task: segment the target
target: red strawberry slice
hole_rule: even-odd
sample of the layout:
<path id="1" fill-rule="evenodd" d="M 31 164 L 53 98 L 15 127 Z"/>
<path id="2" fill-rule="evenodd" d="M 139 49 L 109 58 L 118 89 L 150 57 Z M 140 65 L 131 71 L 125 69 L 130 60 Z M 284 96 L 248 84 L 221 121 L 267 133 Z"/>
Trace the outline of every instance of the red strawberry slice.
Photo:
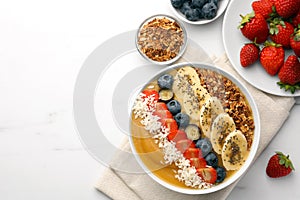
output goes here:
<path id="1" fill-rule="evenodd" d="M 152 96 L 153 96 L 156 101 L 158 101 L 159 97 L 159 93 L 155 90 L 147 89 L 145 90 L 144 90 L 141 92 L 145 95 L 144 99 L 145 98 Z"/>
<path id="2" fill-rule="evenodd" d="M 160 119 L 173 118 L 173 116 L 169 110 L 158 110 L 154 111 L 153 115 L 160 117 Z"/>
<path id="3" fill-rule="evenodd" d="M 205 168 L 201 168 L 197 169 L 197 172 L 198 174 L 205 182 L 213 184 L 216 182 L 217 178 L 217 173 L 216 169 L 215 169 L 212 167 L 207 167 Z"/>
<path id="4" fill-rule="evenodd" d="M 147 106 L 150 108 L 154 108 L 156 103 L 157 103 L 159 99 L 159 95 L 157 91 L 156 90 L 146 89 L 147 90 L 143 90 L 142 93 L 145 95 L 141 98 L 144 100 L 148 98 L 148 101 Z"/>
<path id="5" fill-rule="evenodd" d="M 189 148 L 183 153 L 184 157 L 188 159 L 193 158 L 201 158 L 203 157 L 202 154 L 201 150 L 198 148 L 190 148 L 192 147 Z"/>
<path id="6" fill-rule="evenodd" d="M 167 105 L 163 102 L 157 102 L 156 105 L 156 110 L 168 110 Z"/>
<path id="7" fill-rule="evenodd" d="M 194 148 L 195 146 L 195 144 L 192 140 L 186 139 L 182 140 L 181 140 L 176 143 L 176 147 L 179 151 L 183 153 L 189 148 Z"/>
<path id="8" fill-rule="evenodd" d="M 207 163 L 206 164 L 206 160 L 203 158 L 192 158 L 188 159 L 190 160 L 190 165 L 195 167 L 196 169 L 205 168 Z"/>
<path id="9" fill-rule="evenodd" d="M 176 134 L 178 130 L 178 126 L 176 121 L 172 118 L 164 118 L 159 121 L 163 124 L 161 125 L 169 129 L 169 134 Z"/>
<path id="10" fill-rule="evenodd" d="M 187 137 L 186 133 L 182 130 L 178 130 L 176 134 L 170 134 L 169 133 L 168 138 L 170 142 L 171 140 L 175 142 L 179 142 L 178 141 L 187 139 Z"/>

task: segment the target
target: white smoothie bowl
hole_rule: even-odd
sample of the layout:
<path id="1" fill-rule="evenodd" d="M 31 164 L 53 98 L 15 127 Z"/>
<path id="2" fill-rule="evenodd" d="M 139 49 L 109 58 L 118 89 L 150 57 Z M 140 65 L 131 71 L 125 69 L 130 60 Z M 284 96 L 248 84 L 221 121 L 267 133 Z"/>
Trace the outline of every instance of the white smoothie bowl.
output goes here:
<path id="1" fill-rule="evenodd" d="M 256 152 L 258 148 L 260 136 L 260 121 L 258 109 L 255 103 L 253 98 L 246 87 L 236 78 L 232 75 L 220 68 L 216 66 L 208 64 L 202 63 L 179 63 L 165 68 L 157 74 L 152 77 L 154 78 L 148 81 L 144 88 L 151 83 L 156 80 L 162 75 L 170 72 L 182 67 L 187 66 L 191 66 L 195 68 L 210 70 L 219 74 L 228 79 L 238 87 L 240 91 L 244 96 L 251 110 L 255 128 L 254 128 L 251 147 L 249 149 L 249 153 L 245 161 L 242 166 L 221 183 L 215 184 L 208 188 L 202 189 L 193 188 L 187 187 L 182 187 L 171 183 L 157 176 L 153 170 L 149 169 L 149 167 L 145 164 L 144 159 L 140 159 L 142 155 L 138 152 L 134 139 L 135 135 L 132 130 L 132 118 L 130 119 L 131 133 L 129 139 L 132 151 L 135 156 L 137 161 L 144 170 L 152 179 L 168 189 L 181 193 L 194 195 L 199 194 L 205 194 L 215 192 L 220 190 L 230 185 L 236 181 L 247 171 L 254 159 Z"/>

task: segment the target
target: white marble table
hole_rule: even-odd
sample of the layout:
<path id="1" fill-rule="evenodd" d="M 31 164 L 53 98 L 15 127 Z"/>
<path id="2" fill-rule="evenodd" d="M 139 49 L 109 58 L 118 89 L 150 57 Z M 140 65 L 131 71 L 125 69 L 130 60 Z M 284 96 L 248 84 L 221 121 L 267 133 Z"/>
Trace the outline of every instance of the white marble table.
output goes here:
<path id="1" fill-rule="evenodd" d="M 169 0 L 135 1 L 59 0 L 46 1 L 30 0 L 26 1 L 16 0 L 2 2 L 0 9 L 0 89 L 1 93 L 0 118 L 0 199 L 10 200 L 25 199 L 73 199 L 103 200 L 108 198 L 94 189 L 93 185 L 105 167 L 94 159 L 84 148 L 77 134 L 73 120 L 72 103 L 72 96 L 76 77 L 85 59 L 95 48 L 113 36 L 123 32 L 136 29 L 141 20 L 151 15 L 159 13 L 173 14 L 168 6 Z M 300 105 L 295 105 L 292 110 L 290 116 L 278 134 L 229 196 L 229 200 L 248 199 L 300 199 L 300 176 L 298 171 L 300 160 L 300 152 L 298 148 L 299 134 Z M 224 53 L 221 32 L 223 16 L 210 25 L 196 26 L 186 25 L 190 37 L 200 45 L 211 55 L 219 56 Z M 290 154 L 295 166 L 296 170 L 291 176 L 282 179 L 274 180 L 266 177 L 265 172 L 267 160 L 277 149 Z"/>

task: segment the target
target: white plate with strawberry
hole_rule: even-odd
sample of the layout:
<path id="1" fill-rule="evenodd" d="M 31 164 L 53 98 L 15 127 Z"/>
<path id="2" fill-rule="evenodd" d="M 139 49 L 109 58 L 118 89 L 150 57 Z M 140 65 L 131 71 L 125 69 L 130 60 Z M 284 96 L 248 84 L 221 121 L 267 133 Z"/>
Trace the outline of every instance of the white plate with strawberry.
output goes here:
<path id="1" fill-rule="evenodd" d="M 246 0 L 242 2 L 236 0 L 232 0 L 229 5 L 225 14 L 223 24 L 223 39 L 225 50 L 231 63 L 237 72 L 248 82 L 257 88 L 263 91 L 274 95 L 283 96 L 300 96 L 300 73 L 299 52 L 297 52 L 300 46 L 300 42 L 291 42 L 295 36 L 294 29 L 300 21 L 300 0 L 294 0 L 289 1 L 281 0 Z M 255 39 L 259 50 L 255 50 L 255 45 L 250 45 L 244 46 L 249 43 L 253 43 Z M 291 86 L 285 86 L 281 88 L 282 85 L 293 85 Z M 277 44 L 275 48 L 273 41 Z M 293 22 L 288 22 L 289 19 Z"/>

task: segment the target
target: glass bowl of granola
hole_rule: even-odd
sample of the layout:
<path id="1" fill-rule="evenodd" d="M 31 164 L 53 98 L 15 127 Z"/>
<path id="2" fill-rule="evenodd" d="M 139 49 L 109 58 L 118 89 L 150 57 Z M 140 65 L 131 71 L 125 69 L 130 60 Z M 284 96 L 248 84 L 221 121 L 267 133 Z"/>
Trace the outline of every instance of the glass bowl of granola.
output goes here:
<path id="1" fill-rule="evenodd" d="M 168 67 L 160 72 L 144 86 L 136 97 L 131 111 L 129 139 L 132 151 L 140 165 L 149 176 L 162 185 L 177 192 L 188 194 L 206 194 L 220 190 L 228 186 L 237 180 L 246 172 L 253 160 L 258 147 L 260 135 L 260 125 L 258 109 L 251 95 L 245 86 L 236 78 L 220 68 L 209 64 L 201 63 L 180 63 Z"/>
<path id="2" fill-rule="evenodd" d="M 173 17 L 163 14 L 158 14 L 150 17 L 143 21 L 138 29 L 136 36 L 136 46 L 140 54 L 147 60 L 155 64 L 162 65 L 168 65 L 173 63 L 179 59 L 185 51 L 187 44 L 187 33 L 185 28 L 183 24 Z"/>

